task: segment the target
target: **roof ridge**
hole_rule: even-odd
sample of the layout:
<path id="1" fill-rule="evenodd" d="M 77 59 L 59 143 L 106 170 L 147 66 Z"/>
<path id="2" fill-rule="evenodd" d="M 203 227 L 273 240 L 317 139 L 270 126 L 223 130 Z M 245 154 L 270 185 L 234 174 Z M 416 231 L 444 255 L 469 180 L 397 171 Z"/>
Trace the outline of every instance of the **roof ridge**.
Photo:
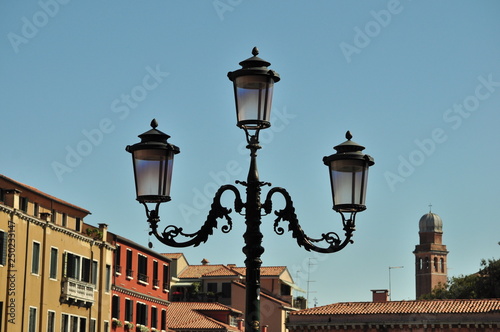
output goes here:
<path id="1" fill-rule="evenodd" d="M 359 315 L 382 314 L 414 314 L 435 313 L 450 314 L 473 313 L 486 313 L 500 311 L 500 299 L 439 299 L 437 300 L 415 300 L 399 301 L 377 302 L 343 302 L 335 303 L 319 307 L 310 308 L 294 312 L 293 315 Z"/>

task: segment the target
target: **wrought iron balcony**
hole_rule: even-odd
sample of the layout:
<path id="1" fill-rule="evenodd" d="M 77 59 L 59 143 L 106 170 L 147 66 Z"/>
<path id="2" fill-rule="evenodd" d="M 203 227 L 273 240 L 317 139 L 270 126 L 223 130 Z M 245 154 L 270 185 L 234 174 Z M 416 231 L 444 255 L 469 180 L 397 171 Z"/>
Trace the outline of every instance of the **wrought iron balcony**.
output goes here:
<path id="1" fill-rule="evenodd" d="M 137 277 L 139 282 L 147 283 L 149 282 L 149 278 L 146 274 L 140 273 L 138 273 Z"/>

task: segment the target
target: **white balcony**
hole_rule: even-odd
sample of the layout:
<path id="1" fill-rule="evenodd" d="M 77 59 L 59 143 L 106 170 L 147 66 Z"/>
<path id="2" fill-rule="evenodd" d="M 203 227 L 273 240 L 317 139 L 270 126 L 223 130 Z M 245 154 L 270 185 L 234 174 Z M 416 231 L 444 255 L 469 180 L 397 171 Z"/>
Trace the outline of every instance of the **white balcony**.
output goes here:
<path id="1" fill-rule="evenodd" d="M 62 293 L 62 297 L 66 299 L 66 300 L 81 301 L 91 305 L 94 303 L 94 294 L 95 286 L 92 284 L 74 279 L 70 278 L 66 278 L 63 281 Z"/>

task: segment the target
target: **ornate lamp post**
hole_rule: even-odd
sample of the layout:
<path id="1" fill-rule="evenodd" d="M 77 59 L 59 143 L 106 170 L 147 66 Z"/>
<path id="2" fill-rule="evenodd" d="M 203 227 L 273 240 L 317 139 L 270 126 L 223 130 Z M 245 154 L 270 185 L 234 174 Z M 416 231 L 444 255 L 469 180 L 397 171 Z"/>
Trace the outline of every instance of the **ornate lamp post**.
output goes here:
<path id="1" fill-rule="evenodd" d="M 351 140 L 352 135 L 347 131 L 347 141 L 334 147 L 337 153 L 323 158 L 323 162 L 328 166 L 333 200 L 333 209 L 341 215 L 344 233 L 343 239 L 335 232 L 324 233 L 318 238 L 312 238 L 306 235 L 299 224 L 290 195 L 284 188 L 276 187 L 270 189 L 265 200 L 261 203 L 261 188 L 272 184 L 260 181 L 256 161 L 260 130 L 271 127 L 270 118 L 274 83 L 280 80 L 279 74 L 268 68 L 270 63 L 258 57 L 258 51 L 255 47 L 252 52 L 253 56 L 241 62 L 242 68 L 227 74 L 234 85 L 237 121 L 237 126 L 245 131 L 251 158 L 247 181 L 235 181 L 246 188 L 246 202 L 242 201 L 240 193 L 236 186 L 229 184 L 221 186 L 216 193 L 206 220 L 202 227 L 196 233 L 185 233 L 183 228 L 172 225 L 165 227 L 162 231 L 158 231 L 160 203 L 170 201 L 170 187 L 174 155 L 179 153 L 179 148 L 167 142 L 169 136 L 155 128 L 159 125 L 154 119 L 151 124 L 152 129 L 140 135 L 141 141 L 125 149 L 132 154 L 137 195 L 137 200 L 145 206 L 151 234 L 164 244 L 174 247 L 197 246 L 206 241 L 216 227 L 219 219 L 225 219 L 225 225 L 220 229 L 227 234 L 232 228 L 231 209 L 221 205 L 220 198 L 225 191 L 232 191 L 235 196 L 234 210 L 245 216 L 246 230 L 243 236 L 245 243 L 243 251 L 246 256 L 246 302 L 245 317 L 246 331 L 260 331 L 260 275 L 261 259 L 264 249 L 261 244 L 263 236 L 260 230 L 261 216 L 272 213 L 272 196 L 278 192 L 285 198 L 285 208 L 275 211 L 274 231 L 281 236 L 285 231 L 279 222 L 288 221 L 288 228 L 299 245 L 308 250 L 324 253 L 332 253 L 343 249 L 348 243 L 352 243 L 351 237 L 355 229 L 355 214 L 366 209 L 365 202 L 368 172 L 368 168 L 374 164 L 373 158 L 361 152 L 365 148 Z M 178 236 L 185 237 L 186 241 L 177 241 Z M 156 204 L 151 210 L 147 203 Z"/>

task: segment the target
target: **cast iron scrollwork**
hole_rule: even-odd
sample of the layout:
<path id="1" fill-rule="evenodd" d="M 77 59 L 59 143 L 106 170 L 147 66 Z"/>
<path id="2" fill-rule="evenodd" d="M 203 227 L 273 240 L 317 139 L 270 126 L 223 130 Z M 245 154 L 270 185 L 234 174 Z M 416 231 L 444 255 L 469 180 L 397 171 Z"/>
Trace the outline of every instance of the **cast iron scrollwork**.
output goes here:
<path id="1" fill-rule="evenodd" d="M 161 234 L 158 232 L 159 214 L 159 203 L 157 203 L 154 210 L 149 210 L 146 204 L 143 202 L 151 229 L 148 235 L 153 235 L 161 242 L 169 246 L 176 247 L 182 247 L 197 246 L 207 241 L 209 236 L 213 234 L 213 229 L 218 227 L 217 219 L 226 219 L 226 224 L 221 229 L 222 233 L 227 233 L 231 231 L 232 227 L 232 220 L 230 216 L 232 209 L 222 206 L 220 201 L 222 194 L 226 191 L 232 191 L 235 195 L 234 208 L 237 213 L 241 213 L 242 208 L 244 207 L 238 189 L 232 185 L 225 185 L 220 187 L 215 196 L 206 220 L 202 227 L 196 233 L 185 233 L 181 227 L 170 225 L 165 228 Z M 179 235 L 186 238 L 191 238 L 187 241 L 183 242 L 177 242 L 176 239 Z"/>
<path id="2" fill-rule="evenodd" d="M 296 239 L 299 246 L 303 246 L 308 251 L 314 251 L 322 253 L 333 253 L 341 250 L 348 244 L 353 242 L 351 239 L 353 233 L 355 229 L 355 212 L 351 213 L 349 218 L 346 218 L 342 212 L 340 212 L 341 215 L 345 233 L 345 239 L 341 240 L 338 234 L 334 232 L 323 233 L 319 239 L 312 238 L 306 235 L 300 225 L 296 215 L 292 200 L 289 194 L 284 188 L 274 187 L 268 193 L 263 208 L 268 215 L 272 212 L 272 203 L 271 198 L 274 193 L 281 193 L 285 200 L 285 206 L 282 210 L 277 210 L 273 213 L 277 216 L 274 223 L 274 231 L 279 235 L 283 235 L 286 230 L 278 224 L 282 221 L 288 221 L 288 231 L 292 231 L 292 237 Z M 326 242 L 329 247 L 319 247 L 315 245 L 315 243 Z"/>

